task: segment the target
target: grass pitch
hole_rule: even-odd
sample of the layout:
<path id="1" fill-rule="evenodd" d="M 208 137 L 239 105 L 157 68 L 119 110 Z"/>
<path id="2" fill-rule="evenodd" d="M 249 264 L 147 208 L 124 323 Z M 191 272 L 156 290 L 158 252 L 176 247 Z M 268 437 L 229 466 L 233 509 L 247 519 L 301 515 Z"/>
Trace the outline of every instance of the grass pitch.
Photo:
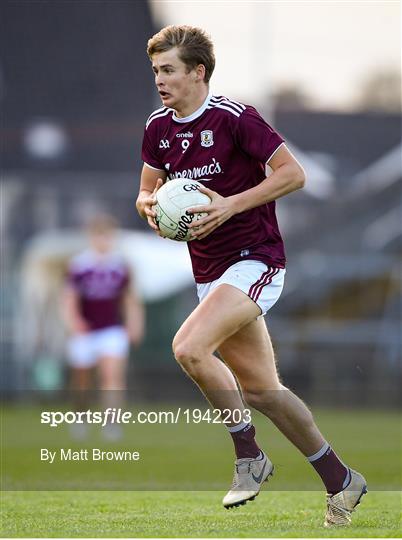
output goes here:
<path id="1" fill-rule="evenodd" d="M 326 530 L 322 525 L 325 511 L 325 496 L 319 478 L 302 456 L 260 414 L 254 416 L 259 442 L 268 453 L 276 467 L 274 476 L 257 499 L 238 509 L 224 510 L 220 501 L 232 481 L 233 451 L 230 439 L 223 431 L 223 426 L 178 426 L 174 433 L 170 426 L 145 426 L 142 431 L 131 430 L 122 446 L 140 449 L 143 455 L 142 469 L 126 463 L 112 464 L 43 465 L 38 458 L 38 446 L 56 444 L 47 431 L 40 431 L 38 423 L 39 408 L 15 407 L 4 409 L 2 417 L 2 466 L 1 535 L 10 537 L 401 537 L 401 444 L 401 419 L 398 413 L 376 411 L 314 411 L 317 422 L 340 456 L 351 466 L 362 472 L 367 479 L 369 491 L 354 514 L 352 526 L 346 528 Z M 59 445 L 71 445 L 60 430 Z M 101 441 L 95 438 L 84 446 L 102 445 Z M 93 486 L 100 480 L 98 492 Z"/>
<path id="2" fill-rule="evenodd" d="M 222 493 L 214 492 L 8 492 L 2 500 L 4 518 L 2 535 L 9 537 L 321 537 L 401 537 L 401 494 L 394 492 L 373 492 L 366 495 L 355 513 L 352 525 L 346 528 L 326 530 L 322 525 L 325 508 L 325 496 L 320 492 L 271 492 L 264 490 L 255 501 L 235 510 L 225 510 L 221 505 Z"/>

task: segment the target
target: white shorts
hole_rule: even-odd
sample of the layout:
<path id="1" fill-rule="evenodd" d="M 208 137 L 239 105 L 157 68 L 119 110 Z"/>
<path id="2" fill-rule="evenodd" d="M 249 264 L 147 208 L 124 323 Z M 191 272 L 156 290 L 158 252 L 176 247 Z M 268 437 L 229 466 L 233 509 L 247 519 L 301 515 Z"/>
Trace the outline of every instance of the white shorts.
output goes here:
<path id="1" fill-rule="evenodd" d="M 101 357 L 126 358 L 129 348 L 129 340 L 126 330 L 120 326 L 115 326 L 71 337 L 68 343 L 68 356 L 69 364 L 73 367 L 79 367 L 86 368 L 93 367 Z"/>
<path id="2" fill-rule="evenodd" d="M 197 292 L 200 303 L 213 289 L 222 284 L 229 284 L 244 292 L 248 296 L 258 305 L 261 310 L 261 315 L 265 315 L 268 310 L 276 303 L 280 296 L 284 285 L 284 279 L 286 270 L 268 266 L 264 263 L 256 260 L 246 260 L 235 263 L 230 267 L 217 279 L 208 283 L 197 283 Z"/>

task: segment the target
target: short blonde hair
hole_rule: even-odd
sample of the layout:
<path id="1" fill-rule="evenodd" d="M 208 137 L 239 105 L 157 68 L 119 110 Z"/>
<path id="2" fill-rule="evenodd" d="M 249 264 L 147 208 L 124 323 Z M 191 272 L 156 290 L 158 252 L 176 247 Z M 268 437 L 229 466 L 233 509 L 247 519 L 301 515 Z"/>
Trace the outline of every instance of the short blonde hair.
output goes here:
<path id="1" fill-rule="evenodd" d="M 200 64 L 204 65 L 205 69 L 205 83 L 209 83 L 211 77 L 215 67 L 215 57 L 212 42 L 209 35 L 203 30 L 199 28 L 186 25 L 178 26 L 171 25 L 164 28 L 148 40 L 147 53 L 150 59 L 156 54 L 167 51 L 175 47 L 179 48 L 179 57 L 186 67 L 190 71 Z"/>

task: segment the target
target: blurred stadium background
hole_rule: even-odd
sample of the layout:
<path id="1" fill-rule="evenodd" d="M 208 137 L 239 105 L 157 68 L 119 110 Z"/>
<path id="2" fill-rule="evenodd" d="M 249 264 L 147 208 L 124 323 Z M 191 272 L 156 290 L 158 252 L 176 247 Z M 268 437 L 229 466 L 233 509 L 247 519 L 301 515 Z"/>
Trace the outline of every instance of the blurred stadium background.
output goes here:
<path id="1" fill-rule="evenodd" d="M 146 40 L 163 24 L 171 22 L 155 3 L 132 1 L 100 1 L 61 2 L 43 1 L 2 1 L 1 8 L 0 100 L 3 108 L 1 203 L 1 377 L 3 394 L 12 399 L 23 398 L 26 389 L 59 390 L 65 384 L 64 331 L 60 318 L 59 300 L 67 258 L 84 244 L 81 228 L 88 216 L 99 210 L 111 212 L 122 223 L 121 246 L 132 263 L 147 311 L 147 336 L 140 349 L 132 352 L 129 377 L 130 394 L 141 400 L 196 398 L 196 391 L 174 362 L 169 345 L 175 330 L 197 302 L 185 247 L 153 237 L 134 209 L 141 165 L 140 150 L 144 121 L 159 104 L 145 51 Z M 281 200 L 278 205 L 280 225 L 285 239 L 289 261 L 285 294 L 266 320 L 273 336 L 283 380 L 310 403 L 318 405 L 396 407 L 401 404 L 401 308 L 402 204 L 400 71 L 387 73 L 371 72 L 354 105 L 325 110 L 296 86 L 266 88 L 266 98 L 257 103 L 260 110 L 284 136 L 308 172 L 307 188 Z"/>

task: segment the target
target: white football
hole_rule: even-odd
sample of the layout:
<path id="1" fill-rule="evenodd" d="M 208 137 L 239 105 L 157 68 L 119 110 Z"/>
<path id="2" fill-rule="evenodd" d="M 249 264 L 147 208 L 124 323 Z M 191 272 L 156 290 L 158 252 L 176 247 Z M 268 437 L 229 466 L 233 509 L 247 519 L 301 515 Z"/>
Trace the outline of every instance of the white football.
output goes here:
<path id="1" fill-rule="evenodd" d="M 157 204 L 153 208 L 156 212 L 156 216 L 155 221 L 161 231 L 162 235 L 173 240 L 187 242 L 192 240 L 188 226 L 191 223 L 198 220 L 207 215 L 206 213 L 196 213 L 187 215 L 186 210 L 191 207 L 207 205 L 211 203 L 211 199 L 205 194 L 200 192 L 201 183 L 190 179 L 177 178 L 166 182 L 156 193 Z"/>

